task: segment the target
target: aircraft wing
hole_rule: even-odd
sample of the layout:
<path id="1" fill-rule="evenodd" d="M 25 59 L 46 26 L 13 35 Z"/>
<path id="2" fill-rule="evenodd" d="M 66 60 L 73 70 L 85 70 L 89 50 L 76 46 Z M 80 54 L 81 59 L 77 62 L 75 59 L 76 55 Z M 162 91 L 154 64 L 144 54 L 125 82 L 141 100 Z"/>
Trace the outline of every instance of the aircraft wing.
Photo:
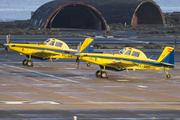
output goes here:
<path id="1" fill-rule="evenodd" d="M 72 53 L 68 52 L 70 53 L 66 52 L 68 53 L 64 52 L 65 53 L 61 52 L 63 53 L 59 53 L 52 51 L 38 51 L 40 52 L 31 53 L 32 56 L 34 56 L 42 58 L 61 58 L 72 59 L 76 59 L 77 58 L 76 55 L 72 54 L 73 52 Z"/>
<path id="2" fill-rule="evenodd" d="M 112 61 L 112 62 L 105 64 L 107 65 L 114 66 L 118 67 L 116 66 L 123 68 L 135 66 L 137 66 L 137 64 L 133 62 L 129 61 Z"/>
<path id="3" fill-rule="evenodd" d="M 36 56 L 40 57 L 45 58 L 52 56 L 59 55 L 49 51 L 43 52 L 45 51 L 42 51 L 40 52 L 36 52 L 31 54 L 32 56 Z"/>

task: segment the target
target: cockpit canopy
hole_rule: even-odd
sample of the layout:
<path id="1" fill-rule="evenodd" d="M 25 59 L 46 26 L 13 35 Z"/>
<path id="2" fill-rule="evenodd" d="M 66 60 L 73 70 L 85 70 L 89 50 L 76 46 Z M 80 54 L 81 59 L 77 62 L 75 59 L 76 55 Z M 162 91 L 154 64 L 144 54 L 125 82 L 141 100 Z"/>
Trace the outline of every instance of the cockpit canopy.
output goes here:
<path id="1" fill-rule="evenodd" d="M 43 42 L 48 46 L 59 47 L 65 49 L 69 49 L 68 45 L 64 42 L 63 41 L 52 38 L 50 38 L 47 40 Z"/>
<path id="2" fill-rule="evenodd" d="M 147 58 L 145 54 L 141 51 L 137 49 L 128 47 L 124 48 L 118 52 L 125 55 L 133 56 L 134 57 Z"/>

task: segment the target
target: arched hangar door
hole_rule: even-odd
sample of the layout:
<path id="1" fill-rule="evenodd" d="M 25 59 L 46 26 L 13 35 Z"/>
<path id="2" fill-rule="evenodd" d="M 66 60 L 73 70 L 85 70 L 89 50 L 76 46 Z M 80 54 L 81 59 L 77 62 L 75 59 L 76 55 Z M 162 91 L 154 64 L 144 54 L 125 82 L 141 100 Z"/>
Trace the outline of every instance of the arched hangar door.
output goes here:
<path id="1" fill-rule="evenodd" d="M 135 25 L 142 25 L 140 24 L 149 25 L 163 25 L 164 23 L 163 14 L 161 10 L 157 4 L 153 2 L 144 2 L 138 6 L 134 14 L 132 19 L 132 23 L 130 24 Z"/>
<path id="2" fill-rule="evenodd" d="M 50 29 L 54 28 L 67 29 L 89 29 L 102 30 L 106 30 L 107 28 L 107 24 L 105 20 L 101 14 L 100 12 L 99 12 L 93 7 L 92 6 L 80 3 L 70 3 L 72 4 L 68 4 L 61 7 L 52 14 L 49 19 L 47 25 L 46 23 L 46 28 L 50 28 Z"/>

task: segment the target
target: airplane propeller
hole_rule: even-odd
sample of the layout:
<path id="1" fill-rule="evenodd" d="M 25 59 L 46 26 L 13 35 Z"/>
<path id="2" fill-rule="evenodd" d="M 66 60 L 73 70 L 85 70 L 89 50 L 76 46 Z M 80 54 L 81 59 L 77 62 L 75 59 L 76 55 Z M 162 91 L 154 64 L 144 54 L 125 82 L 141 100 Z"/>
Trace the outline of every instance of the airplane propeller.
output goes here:
<path id="1" fill-rule="evenodd" d="M 81 41 L 77 49 L 78 51 L 77 59 L 76 60 L 77 64 L 77 68 L 78 70 L 80 66 L 79 62 L 80 63 L 79 59 L 80 55 L 81 43 Z"/>
<path id="2" fill-rule="evenodd" d="M 10 39 L 10 35 L 7 35 L 6 38 L 6 43 L 4 45 L 6 53 L 6 59 L 8 54 L 8 50 Z"/>

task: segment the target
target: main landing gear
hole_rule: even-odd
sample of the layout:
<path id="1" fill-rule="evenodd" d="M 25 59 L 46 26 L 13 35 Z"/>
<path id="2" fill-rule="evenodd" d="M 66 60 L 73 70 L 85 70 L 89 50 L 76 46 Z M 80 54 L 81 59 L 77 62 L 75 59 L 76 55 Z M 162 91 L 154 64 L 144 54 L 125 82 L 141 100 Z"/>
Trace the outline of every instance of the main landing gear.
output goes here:
<path id="1" fill-rule="evenodd" d="M 24 59 L 22 63 L 25 67 L 27 65 L 29 67 L 33 67 L 33 62 L 31 60 L 31 56 L 30 54 L 29 59 L 28 61 L 28 56 L 25 60 Z"/>
<path id="2" fill-rule="evenodd" d="M 90 67 L 91 64 L 88 62 L 87 63 L 87 67 Z"/>
<path id="3" fill-rule="evenodd" d="M 106 78 L 108 78 L 108 75 L 106 71 L 105 72 L 105 67 L 104 65 L 104 70 L 103 72 L 101 67 L 100 70 L 97 71 L 96 74 L 97 77 Z"/>

